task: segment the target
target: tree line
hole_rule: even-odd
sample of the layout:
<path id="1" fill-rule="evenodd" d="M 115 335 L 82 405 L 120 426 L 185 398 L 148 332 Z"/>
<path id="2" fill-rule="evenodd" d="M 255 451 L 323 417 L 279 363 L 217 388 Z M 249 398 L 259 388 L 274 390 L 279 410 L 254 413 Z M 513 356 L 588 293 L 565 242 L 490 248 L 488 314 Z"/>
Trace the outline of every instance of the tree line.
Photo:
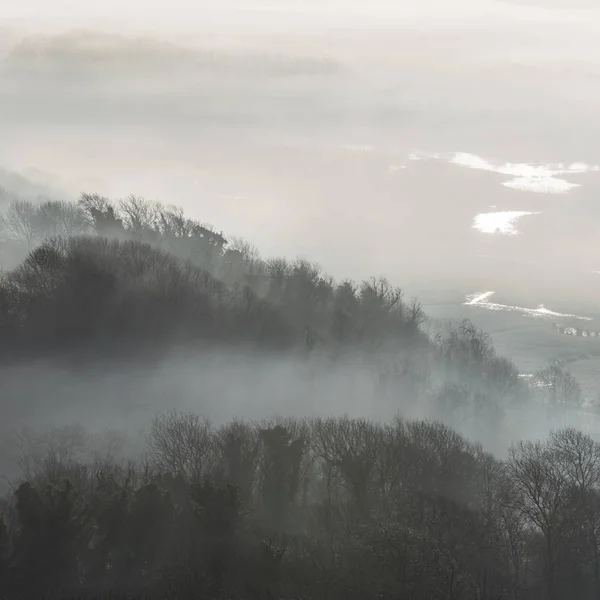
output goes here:
<path id="1" fill-rule="evenodd" d="M 70 426 L 46 432 L 37 445 L 22 445 L 22 475 L 3 504 L 0 525 L 0 587 L 8 598 L 74 598 L 341 599 L 364 598 L 560 600 L 597 598 L 600 593 L 600 444 L 571 427 L 555 431 L 545 441 L 516 443 L 506 460 L 497 459 L 440 422 L 395 420 L 384 424 L 346 417 L 305 420 L 282 419 L 259 422 L 235 420 L 217 428 L 195 413 L 168 412 L 155 417 L 147 433 L 144 457 L 137 461 L 118 459 L 115 446 L 84 460 L 85 431 Z"/>

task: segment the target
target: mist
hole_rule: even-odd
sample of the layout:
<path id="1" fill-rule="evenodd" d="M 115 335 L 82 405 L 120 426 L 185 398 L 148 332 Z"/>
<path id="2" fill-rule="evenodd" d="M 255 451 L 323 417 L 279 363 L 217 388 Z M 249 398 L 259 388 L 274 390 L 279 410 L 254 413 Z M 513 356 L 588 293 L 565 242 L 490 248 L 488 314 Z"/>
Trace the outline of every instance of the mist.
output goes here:
<path id="1" fill-rule="evenodd" d="M 592 0 L 267 1 L 23 1 L 0 8 L 0 441 L 0 591 L 34 600 L 43 592 L 89 598 L 105 593 L 162 598 L 366 598 L 562 600 L 599 597 L 600 447 L 600 261 L 598 254 L 599 133 L 600 11 Z"/>

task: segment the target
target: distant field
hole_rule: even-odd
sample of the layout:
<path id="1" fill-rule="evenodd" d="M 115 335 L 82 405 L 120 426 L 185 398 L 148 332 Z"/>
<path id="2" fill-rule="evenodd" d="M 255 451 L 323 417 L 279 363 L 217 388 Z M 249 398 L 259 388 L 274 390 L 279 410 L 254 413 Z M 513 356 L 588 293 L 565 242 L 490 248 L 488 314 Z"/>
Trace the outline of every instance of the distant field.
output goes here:
<path id="1" fill-rule="evenodd" d="M 592 398 L 597 398 L 600 394 L 600 357 L 595 357 L 577 361 L 569 365 L 569 369 L 579 381 L 585 393 Z"/>
<path id="2" fill-rule="evenodd" d="M 457 291 L 430 293 L 425 289 L 413 290 L 422 299 L 427 315 L 434 319 L 458 319 L 469 318 L 479 327 L 490 334 L 498 354 L 508 357 L 515 362 L 521 371 L 525 373 L 532 372 L 547 365 L 551 361 L 559 360 L 577 377 L 586 395 L 591 398 L 596 397 L 600 394 L 600 338 L 578 337 L 561 334 L 553 326 L 554 321 L 570 325 L 567 320 L 535 318 L 517 313 L 491 311 L 480 307 L 471 307 L 462 305 L 461 293 Z M 593 321 L 578 323 L 583 327 L 590 330 L 600 330 L 600 322 L 596 317 Z"/>

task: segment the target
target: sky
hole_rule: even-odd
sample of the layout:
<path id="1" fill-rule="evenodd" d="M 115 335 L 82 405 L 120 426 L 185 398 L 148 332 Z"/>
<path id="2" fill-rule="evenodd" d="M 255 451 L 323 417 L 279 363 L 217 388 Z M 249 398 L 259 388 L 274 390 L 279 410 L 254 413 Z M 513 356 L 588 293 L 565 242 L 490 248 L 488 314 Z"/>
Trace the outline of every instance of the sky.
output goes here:
<path id="1" fill-rule="evenodd" d="M 574 20 L 589 27 L 589 17 L 585 13 L 598 12 L 597 5 L 593 0 L 460 0 L 453 2 L 441 0 L 426 0 L 419 2 L 404 0 L 392 2 L 388 0 L 247 0 L 226 0 L 214 1 L 174 0 L 167 2 L 163 0 L 106 0 L 102 2 L 91 0 L 23 0 L 17 3 L 9 3 L 0 9 L 0 17 L 7 19 L 33 19 L 47 24 L 109 22 L 130 28 L 138 27 L 193 31 L 209 22 L 231 27 L 247 25 L 275 28 L 279 26 L 338 27 L 362 28 L 390 24 L 390 19 L 397 21 L 428 19 L 435 22 L 438 26 L 451 23 L 502 18 L 549 22 Z"/>
<path id="2" fill-rule="evenodd" d="M 306 255 L 321 262 L 338 277 L 385 273 L 401 282 L 422 271 L 432 277 L 477 271 L 473 257 L 493 251 L 508 259 L 529 252 L 531 260 L 558 259 L 563 247 L 548 240 L 565 239 L 564 222 L 579 231 L 562 260 L 590 262 L 595 186 L 594 173 L 576 177 L 577 188 L 557 198 L 507 189 L 493 170 L 478 172 L 434 161 L 394 171 L 415 149 L 431 153 L 470 153 L 494 164 L 535 162 L 600 164 L 596 118 L 600 68 L 599 14 L 591 2 L 501 2 L 497 0 L 429 0 L 418 2 L 315 1 L 228 2 L 107 0 L 103 2 L 24 0 L 0 5 L 0 105 L 0 167 L 51 181 L 74 196 L 87 190 L 118 197 L 131 193 L 183 206 L 192 216 L 212 223 L 220 230 L 252 240 L 266 254 Z M 479 213 L 534 213 L 519 225 L 519 234 L 508 241 L 492 233 L 481 236 L 471 226 Z M 552 238 L 545 234 L 541 222 L 552 228 Z"/>

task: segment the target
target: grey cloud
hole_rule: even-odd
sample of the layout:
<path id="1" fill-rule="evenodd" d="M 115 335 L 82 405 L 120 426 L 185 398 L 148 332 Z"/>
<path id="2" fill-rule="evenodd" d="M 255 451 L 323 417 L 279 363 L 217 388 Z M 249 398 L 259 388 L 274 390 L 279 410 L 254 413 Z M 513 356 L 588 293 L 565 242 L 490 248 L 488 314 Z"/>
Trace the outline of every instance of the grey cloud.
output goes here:
<path id="1" fill-rule="evenodd" d="M 129 36 L 81 30 L 54 35 L 27 36 L 16 43 L 5 60 L 5 67 L 10 75 L 24 75 L 75 78 L 80 78 L 84 81 L 99 78 L 106 82 L 123 76 L 141 78 L 154 74 L 175 76 L 185 74 L 189 76 L 201 76 L 207 73 L 240 76 L 288 76 L 332 73 L 339 67 L 335 62 L 304 57 L 288 57 L 278 55 L 276 48 L 266 52 L 256 53 L 240 53 L 194 48 L 160 38 L 145 36 Z"/>

